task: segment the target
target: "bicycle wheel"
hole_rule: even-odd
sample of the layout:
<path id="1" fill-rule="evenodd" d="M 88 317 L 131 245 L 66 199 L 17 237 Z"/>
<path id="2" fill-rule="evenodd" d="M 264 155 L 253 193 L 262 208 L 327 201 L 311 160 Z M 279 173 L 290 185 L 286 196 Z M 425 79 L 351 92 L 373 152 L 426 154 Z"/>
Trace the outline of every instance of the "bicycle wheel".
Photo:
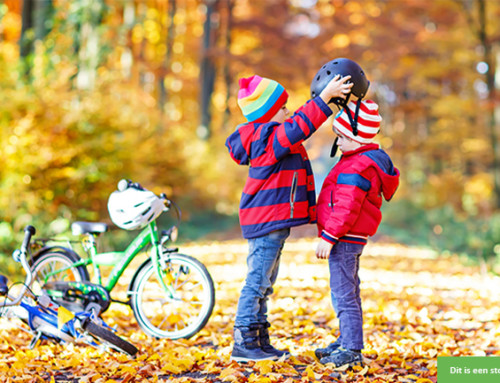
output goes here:
<path id="1" fill-rule="evenodd" d="M 123 339 L 110 330 L 107 329 L 93 322 L 87 321 L 82 324 L 82 328 L 96 340 L 102 345 L 123 353 L 133 357 L 139 351 L 134 345 Z"/>
<path id="2" fill-rule="evenodd" d="M 191 337 L 205 326 L 213 310 L 215 299 L 215 293 L 213 281 L 205 266 L 195 258 L 182 254 L 173 254 L 165 255 L 166 266 L 164 280 L 165 284 L 171 287 L 175 293 L 172 297 L 164 288 L 158 279 L 155 267 L 150 259 L 139 269 L 132 285 L 131 307 L 138 322 L 145 333 L 154 337 L 175 339 Z"/>
<path id="3" fill-rule="evenodd" d="M 71 266 L 82 259 L 74 252 L 65 248 L 49 248 L 35 255 L 31 264 L 31 268 L 34 278 L 32 289 L 36 294 L 40 293 L 42 287 L 46 282 L 67 281 L 90 281 L 88 271 L 85 266 Z M 56 271 L 61 270 L 60 273 Z"/>

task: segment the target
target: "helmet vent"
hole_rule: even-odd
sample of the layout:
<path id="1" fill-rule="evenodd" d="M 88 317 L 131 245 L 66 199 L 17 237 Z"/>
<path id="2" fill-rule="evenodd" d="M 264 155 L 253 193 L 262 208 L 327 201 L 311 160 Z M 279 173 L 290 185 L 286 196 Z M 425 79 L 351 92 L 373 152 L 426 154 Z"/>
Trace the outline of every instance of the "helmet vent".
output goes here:
<path id="1" fill-rule="evenodd" d="M 330 76 L 331 74 L 331 72 L 329 71 L 327 71 L 327 75 Z"/>
<path id="2" fill-rule="evenodd" d="M 149 208 L 143 212 L 142 213 L 143 216 L 145 216 L 151 211 L 151 207 L 147 207 Z"/>

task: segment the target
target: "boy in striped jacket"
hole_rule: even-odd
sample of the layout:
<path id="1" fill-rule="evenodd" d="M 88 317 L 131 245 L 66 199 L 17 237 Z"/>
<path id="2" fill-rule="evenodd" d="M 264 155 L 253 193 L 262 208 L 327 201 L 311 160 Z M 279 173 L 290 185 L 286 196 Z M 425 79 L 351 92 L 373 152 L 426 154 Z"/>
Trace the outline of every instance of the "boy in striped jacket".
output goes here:
<path id="1" fill-rule="evenodd" d="M 381 118 L 378 112 L 378 105 L 370 100 L 360 101 L 357 123 L 352 116 L 356 115 L 356 103 L 352 101 L 338 113 L 334 120 L 333 129 L 338 137 L 338 146 L 342 152 L 341 158 L 325 179 L 318 200 L 318 225 L 320 240 L 316 252 L 317 258 L 328 259 L 330 272 L 330 282 L 332 303 L 340 324 L 340 335 L 335 342 L 326 347 L 314 350 L 321 363 L 340 367 L 346 365 L 362 365 L 363 333 L 362 312 L 360 295 L 359 260 L 368 237 L 376 233 L 382 217 L 380 209 L 383 198 L 388 201 L 393 197 L 399 184 L 399 171 L 394 167 L 390 158 L 373 140 L 379 131 Z M 351 119 L 346 114 L 351 112 Z"/>
<path id="2" fill-rule="evenodd" d="M 269 339 L 269 323 L 267 319 L 267 301 L 277 277 L 282 249 L 292 227 L 316 221 L 315 189 L 312 169 L 305 149 L 302 143 L 316 131 L 333 112 L 327 104 L 334 97 L 346 98 L 353 84 L 345 83 L 351 78 L 337 76 L 327 85 L 320 95 L 310 100 L 290 117 L 286 105 L 288 94 L 282 85 L 272 80 L 255 75 L 239 81 L 238 103 L 248 122 L 238 126 L 235 132 L 228 137 L 226 145 L 233 160 L 240 165 L 249 165 L 249 174 L 241 196 L 239 216 L 243 235 L 249 242 L 249 253 L 247 259 L 248 273 L 239 299 L 234 327 L 234 345 L 230 359 L 241 362 L 275 359 L 289 355 L 289 351 L 282 351 L 271 346 Z"/>

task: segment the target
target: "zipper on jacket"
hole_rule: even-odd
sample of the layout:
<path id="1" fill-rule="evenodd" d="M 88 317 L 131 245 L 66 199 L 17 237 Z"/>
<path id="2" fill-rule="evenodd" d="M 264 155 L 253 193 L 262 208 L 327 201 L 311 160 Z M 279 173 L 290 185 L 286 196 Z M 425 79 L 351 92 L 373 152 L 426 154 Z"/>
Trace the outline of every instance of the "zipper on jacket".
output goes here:
<path id="1" fill-rule="evenodd" d="M 290 218 L 293 218 L 294 212 L 294 205 L 296 197 L 297 182 L 298 176 L 298 172 L 294 172 L 294 174 L 292 182 L 290 197 L 290 203 L 291 211 Z"/>

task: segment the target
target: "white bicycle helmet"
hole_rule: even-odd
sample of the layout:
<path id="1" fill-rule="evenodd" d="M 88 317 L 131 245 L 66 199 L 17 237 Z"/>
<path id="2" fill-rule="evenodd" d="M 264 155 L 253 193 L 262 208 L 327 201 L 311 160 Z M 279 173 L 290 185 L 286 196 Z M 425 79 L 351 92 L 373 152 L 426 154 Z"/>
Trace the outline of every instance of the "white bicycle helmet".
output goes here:
<path id="1" fill-rule="evenodd" d="M 131 184 L 124 188 L 119 183 L 119 190 L 112 192 L 108 200 L 108 210 L 113 223 L 122 229 L 131 230 L 139 229 L 144 227 L 158 217 L 163 211 L 165 207 L 163 200 L 150 191 L 143 189 Z"/>

